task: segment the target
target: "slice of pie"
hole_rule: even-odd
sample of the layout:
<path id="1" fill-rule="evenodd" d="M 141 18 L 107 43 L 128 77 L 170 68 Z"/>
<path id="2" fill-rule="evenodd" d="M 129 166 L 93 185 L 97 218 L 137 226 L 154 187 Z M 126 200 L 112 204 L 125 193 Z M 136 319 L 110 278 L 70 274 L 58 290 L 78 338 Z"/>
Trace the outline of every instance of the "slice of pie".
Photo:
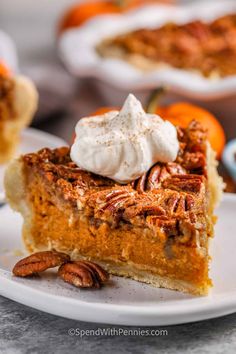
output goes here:
<path id="1" fill-rule="evenodd" d="M 169 66 L 182 69 L 200 72 L 207 77 L 223 77 L 236 74 L 236 43 L 231 39 L 235 36 L 236 30 L 236 13 L 223 16 L 209 23 L 201 21 L 195 21 L 182 24 L 168 23 L 158 28 L 143 28 L 119 35 L 115 37 L 106 39 L 97 45 L 97 50 L 100 55 L 106 57 L 113 57 L 122 59 L 130 63 L 143 71 L 147 71 L 164 68 Z"/>
<path id="2" fill-rule="evenodd" d="M 13 156 L 19 141 L 19 136 L 22 129 L 28 125 L 29 125 L 36 110 L 38 98 L 37 92 L 33 83 L 28 79 L 22 76 L 12 76 L 0 71 L 0 163 L 5 163 Z"/>
<path id="3" fill-rule="evenodd" d="M 5 178 L 6 195 L 12 208 L 20 212 L 24 219 L 23 236 L 26 247 L 31 252 L 45 250 L 55 250 L 68 253 L 74 260 L 82 258 L 92 260 L 105 267 L 110 273 L 131 278 L 160 287 L 174 289 L 193 294 L 206 294 L 211 284 L 208 274 L 209 257 L 208 250 L 209 238 L 213 236 L 213 226 L 216 220 L 213 214 L 214 207 L 219 200 L 223 184 L 217 173 L 215 157 L 206 139 L 206 133 L 197 122 L 192 122 L 186 130 L 178 129 L 180 148 L 176 161 L 171 163 L 157 163 L 144 175 L 132 183 L 121 185 L 111 180 L 80 169 L 71 161 L 68 146 L 52 150 L 45 148 L 37 153 L 27 154 L 12 162 L 7 171 Z"/>

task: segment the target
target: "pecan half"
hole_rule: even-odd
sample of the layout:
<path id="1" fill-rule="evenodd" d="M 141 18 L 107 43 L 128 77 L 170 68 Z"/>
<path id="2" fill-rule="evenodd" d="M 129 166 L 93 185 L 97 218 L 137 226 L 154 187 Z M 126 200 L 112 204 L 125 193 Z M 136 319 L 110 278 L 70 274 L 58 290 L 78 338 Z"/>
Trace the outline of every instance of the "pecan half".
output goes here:
<path id="1" fill-rule="evenodd" d="M 205 143 L 207 136 L 207 132 L 198 121 L 194 120 L 193 120 L 186 129 L 186 133 L 188 137 L 187 145 L 189 153 L 190 152 L 194 152 L 192 153 L 199 152 L 205 152 Z"/>
<path id="2" fill-rule="evenodd" d="M 145 217 L 149 215 L 157 215 L 161 216 L 166 214 L 165 210 L 156 202 L 149 200 L 151 201 L 146 200 L 148 201 L 143 200 L 143 203 L 138 203 L 135 205 L 130 207 L 125 210 L 124 215 L 125 219 L 129 220 L 137 216 L 143 216 Z"/>
<path id="3" fill-rule="evenodd" d="M 190 195 L 186 195 L 185 200 L 185 211 L 188 211 L 192 209 L 193 208 L 195 203 L 194 198 Z"/>
<path id="4" fill-rule="evenodd" d="M 100 204 L 98 208 L 97 208 L 99 213 L 103 213 L 106 211 L 111 212 L 109 213 L 115 214 L 119 209 L 124 208 L 127 202 L 129 202 L 127 203 L 133 202 L 133 192 L 129 190 L 124 190 L 120 189 L 122 190 L 115 190 L 110 193 L 106 196 L 104 201 Z"/>
<path id="5" fill-rule="evenodd" d="M 175 175 L 165 180 L 162 187 L 172 189 L 178 191 L 191 192 L 196 193 L 200 192 L 202 185 L 203 187 L 204 181 L 204 177 L 200 175 L 197 175 L 190 174 L 186 175 Z"/>
<path id="6" fill-rule="evenodd" d="M 176 225 L 176 220 L 174 220 L 165 216 L 149 216 L 148 218 L 148 222 L 149 224 L 158 228 L 168 237 L 175 236 L 179 233 L 178 232 Z"/>
<path id="7" fill-rule="evenodd" d="M 151 169 L 148 178 L 147 184 L 147 188 L 148 190 L 152 190 L 157 188 L 160 187 L 161 182 L 170 176 L 170 172 L 168 171 L 167 166 L 157 165 L 156 163 Z"/>
<path id="8" fill-rule="evenodd" d="M 61 265 L 71 260 L 70 259 L 70 258 L 67 254 L 54 251 L 44 251 L 42 252 L 38 252 L 31 255 L 17 262 L 12 271 L 15 276 L 21 277 L 25 277 L 42 272 L 50 268 L 53 268 Z"/>
<path id="9" fill-rule="evenodd" d="M 201 152 L 189 153 L 191 152 L 187 152 L 184 154 L 183 161 L 183 166 L 191 173 L 203 174 L 207 171 L 205 171 L 206 165 L 206 159 L 205 155 Z"/>
<path id="10" fill-rule="evenodd" d="M 166 207 L 167 207 L 169 212 L 171 213 L 175 213 L 180 214 L 189 211 L 193 209 L 195 204 L 194 198 L 190 195 L 182 195 L 179 193 L 174 193 L 171 195 L 165 201 Z"/>
<path id="11" fill-rule="evenodd" d="M 176 193 L 177 194 L 173 194 L 167 199 L 166 203 L 168 210 L 172 213 L 180 213 L 185 211 L 185 202 L 184 197 Z"/>
<path id="12" fill-rule="evenodd" d="M 70 262 L 62 265 L 58 270 L 58 274 L 64 281 L 69 283 L 77 287 L 82 288 L 100 288 L 104 283 L 108 281 L 109 275 L 102 267 L 95 263 L 88 261 L 82 261 Z"/>
<path id="13" fill-rule="evenodd" d="M 180 174 L 181 175 L 186 174 L 186 170 L 179 164 L 172 162 L 173 163 L 168 163 L 164 165 L 162 164 L 155 164 L 148 172 L 143 175 L 137 180 L 133 182 L 131 184 L 134 189 L 141 193 L 147 191 L 153 190 L 161 187 L 161 183 L 172 175 L 176 175 Z"/>

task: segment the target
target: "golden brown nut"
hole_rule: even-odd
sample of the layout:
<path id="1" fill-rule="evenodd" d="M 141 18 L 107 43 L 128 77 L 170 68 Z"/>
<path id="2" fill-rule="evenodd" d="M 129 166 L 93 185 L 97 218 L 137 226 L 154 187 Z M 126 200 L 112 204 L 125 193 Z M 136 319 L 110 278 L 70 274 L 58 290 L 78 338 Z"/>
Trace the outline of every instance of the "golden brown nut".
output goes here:
<path id="1" fill-rule="evenodd" d="M 95 263 L 88 261 L 78 261 L 74 262 L 70 262 L 62 265 L 58 270 L 58 274 L 64 281 L 69 283 L 77 287 L 84 288 L 100 288 L 104 283 L 108 281 L 109 275 L 104 269 Z"/>
<path id="2" fill-rule="evenodd" d="M 21 277 L 25 277 L 30 276 L 37 273 L 42 272 L 50 268 L 53 268 L 61 265 L 71 260 L 70 259 L 70 258 L 67 254 L 54 251 L 44 251 L 42 252 L 38 252 L 31 255 L 17 262 L 12 271 L 15 276 Z"/>

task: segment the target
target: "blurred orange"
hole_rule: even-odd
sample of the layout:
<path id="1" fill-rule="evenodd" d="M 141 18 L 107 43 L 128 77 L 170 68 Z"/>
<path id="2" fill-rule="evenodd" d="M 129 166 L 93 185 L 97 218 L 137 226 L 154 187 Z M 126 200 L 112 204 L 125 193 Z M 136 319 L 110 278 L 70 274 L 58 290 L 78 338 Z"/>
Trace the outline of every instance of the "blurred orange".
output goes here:
<path id="1" fill-rule="evenodd" d="M 86 21 L 97 15 L 109 14 L 118 13 L 122 13 L 136 7 L 150 3 L 160 2 L 164 2 L 169 3 L 173 1 L 169 0 L 115 0 L 111 1 L 105 0 L 99 1 L 87 1 L 84 3 L 74 5 L 67 10 L 63 16 L 59 24 L 59 28 L 58 30 L 59 34 L 66 30 L 70 28 L 77 27 L 81 25 Z"/>
<path id="2" fill-rule="evenodd" d="M 164 119 L 168 120 L 174 124 L 184 128 L 188 125 L 190 121 L 194 119 L 200 122 L 204 128 L 208 130 L 208 138 L 212 147 L 217 153 L 217 158 L 220 158 L 222 152 L 225 145 L 226 140 L 224 131 L 221 125 L 217 119 L 208 111 L 198 106 L 185 102 L 179 102 L 163 107 L 164 106 L 157 107 L 156 112 L 159 115 Z"/>
<path id="3" fill-rule="evenodd" d="M 93 113 L 92 112 L 91 116 L 95 116 L 102 115 L 110 111 L 115 110 L 120 110 L 120 108 L 118 107 L 102 107 L 98 109 Z"/>
<path id="4" fill-rule="evenodd" d="M 0 75 L 5 77 L 10 76 L 11 72 L 9 68 L 7 66 L 3 61 L 0 61 Z"/>

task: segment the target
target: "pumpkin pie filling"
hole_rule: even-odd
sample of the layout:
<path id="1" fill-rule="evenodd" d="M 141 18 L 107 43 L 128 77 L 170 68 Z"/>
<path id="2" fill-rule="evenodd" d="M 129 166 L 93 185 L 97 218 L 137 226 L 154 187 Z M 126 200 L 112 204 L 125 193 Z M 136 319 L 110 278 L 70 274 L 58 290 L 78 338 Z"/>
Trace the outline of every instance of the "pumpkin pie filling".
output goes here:
<path id="1" fill-rule="evenodd" d="M 55 250 L 68 253 L 74 260 L 82 258 L 93 260 L 105 267 L 110 273 L 128 277 L 160 287 L 178 290 L 194 294 L 207 294 L 211 281 L 208 275 L 209 260 L 208 247 L 209 240 L 213 235 L 213 227 L 215 220 L 213 213 L 214 207 L 219 198 L 222 187 L 220 178 L 217 173 L 215 160 L 207 141 L 206 133 L 199 124 L 194 121 L 185 129 L 178 129 L 178 138 L 180 145 L 178 156 L 174 162 L 156 164 L 144 175 L 135 181 L 122 185 L 110 179 L 80 169 L 70 158 L 70 149 L 66 147 L 53 150 L 44 149 L 36 153 L 24 155 L 10 164 L 5 179 L 6 193 L 11 206 L 24 216 L 23 236 L 27 249 L 32 252 L 42 250 Z"/>

